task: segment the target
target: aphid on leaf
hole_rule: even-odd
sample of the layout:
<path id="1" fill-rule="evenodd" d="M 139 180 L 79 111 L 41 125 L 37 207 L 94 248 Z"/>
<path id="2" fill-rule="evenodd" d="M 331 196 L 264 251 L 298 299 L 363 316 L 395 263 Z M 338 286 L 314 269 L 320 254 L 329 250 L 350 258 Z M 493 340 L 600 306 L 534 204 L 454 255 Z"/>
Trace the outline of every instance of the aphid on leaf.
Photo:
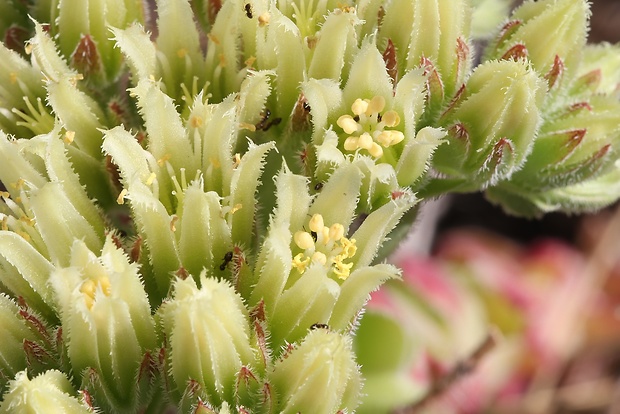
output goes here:
<path id="1" fill-rule="evenodd" d="M 226 268 L 228 264 L 232 259 L 233 257 L 233 252 L 231 251 L 227 251 L 229 252 L 226 252 L 222 263 L 219 267 L 221 271 L 224 271 Z"/>
<path id="2" fill-rule="evenodd" d="M 246 3 L 244 6 L 245 13 L 248 18 L 253 18 L 253 12 L 251 3 Z"/>
<path id="3" fill-rule="evenodd" d="M 329 330 L 329 325 L 322 323 L 316 323 L 312 325 L 311 324 L 310 330 L 320 329 L 324 329 Z"/>

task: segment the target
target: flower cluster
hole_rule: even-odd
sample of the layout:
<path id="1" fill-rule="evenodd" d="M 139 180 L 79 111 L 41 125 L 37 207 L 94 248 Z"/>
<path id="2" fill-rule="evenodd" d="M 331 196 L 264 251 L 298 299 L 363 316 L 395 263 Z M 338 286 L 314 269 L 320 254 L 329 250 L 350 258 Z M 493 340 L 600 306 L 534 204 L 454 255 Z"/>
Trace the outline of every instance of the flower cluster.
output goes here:
<path id="1" fill-rule="evenodd" d="M 501 22 L 502 16 L 486 17 L 478 6 L 502 11 L 503 0 L 472 3 L 466 0 L 317 1 L 201 0 L 0 1 L 0 176 L 0 320 L 11 336 L 0 344 L 0 410 L 137 412 L 169 410 L 228 413 L 350 413 L 360 405 L 363 383 L 351 339 L 370 293 L 387 280 L 400 278 L 400 269 L 382 262 L 415 219 L 417 202 L 450 191 L 487 191 L 488 197 L 515 212 L 530 215 L 553 209 L 579 210 L 613 201 L 620 193 L 615 143 L 618 138 L 617 64 L 614 46 L 584 47 L 588 11 L 586 0 L 528 0 L 499 32 L 484 33 L 481 18 Z M 492 39 L 476 69 L 473 39 Z M 553 42 L 540 42 L 554 27 Z"/>

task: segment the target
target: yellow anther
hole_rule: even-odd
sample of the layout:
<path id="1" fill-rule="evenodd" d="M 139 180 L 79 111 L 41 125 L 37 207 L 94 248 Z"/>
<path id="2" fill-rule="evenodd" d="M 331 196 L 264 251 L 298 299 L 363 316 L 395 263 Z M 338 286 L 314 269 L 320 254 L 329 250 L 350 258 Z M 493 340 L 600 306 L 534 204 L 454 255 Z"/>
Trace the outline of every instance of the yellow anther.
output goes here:
<path id="1" fill-rule="evenodd" d="M 151 173 L 147 179 L 146 181 L 146 185 L 149 186 L 155 181 L 156 177 L 156 173 L 152 172 Z"/>
<path id="2" fill-rule="evenodd" d="M 128 193 L 128 191 L 127 189 L 123 189 L 119 194 L 116 201 L 117 201 L 117 204 L 121 205 L 125 204 L 124 203 L 125 198 Z"/>
<path id="3" fill-rule="evenodd" d="M 311 218 L 309 222 L 309 226 L 310 230 L 318 233 L 321 232 L 324 226 L 324 222 L 323 218 L 321 214 L 314 214 Z"/>
<path id="4" fill-rule="evenodd" d="M 385 107 L 386 102 L 384 97 L 382 96 L 377 95 L 372 98 L 368 104 L 366 114 L 369 115 L 373 113 L 378 113 L 382 112 Z"/>
<path id="5" fill-rule="evenodd" d="M 314 252 L 312 256 L 312 261 L 320 263 L 321 265 L 325 265 L 327 262 L 327 257 L 324 253 L 320 252 L 316 251 L 318 252 Z"/>
<path id="6" fill-rule="evenodd" d="M 70 130 L 65 133 L 63 140 L 66 144 L 71 145 L 69 144 L 73 143 L 75 136 L 75 131 L 72 131 Z"/>
<path id="7" fill-rule="evenodd" d="M 239 152 L 234 154 L 233 163 L 233 167 L 234 169 L 238 167 L 240 165 L 241 159 Z"/>
<path id="8" fill-rule="evenodd" d="M 351 111 L 356 115 L 360 115 L 365 114 L 368 108 L 368 101 L 357 98 L 354 102 L 351 107 Z"/>
<path id="9" fill-rule="evenodd" d="M 382 148 L 379 144 L 375 143 L 373 143 L 370 149 L 368 149 L 369 154 L 373 157 L 378 158 L 382 157 L 383 153 L 383 149 Z"/>
<path id="10" fill-rule="evenodd" d="M 244 65 L 245 63 L 246 67 L 252 67 L 257 58 L 253 56 L 250 56 L 249 58 L 245 60 Z M 260 16 L 259 19 L 260 21 Z"/>
<path id="11" fill-rule="evenodd" d="M 343 250 L 341 254 L 341 255 L 343 259 L 352 257 L 356 254 L 357 248 L 356 244 L 355 246 L 356 240 L 354 239 L 348 239 L 343 237 L 343 238 L 339 239 Z"/>
<path id="12" fill-rule="evenodd" d="M 219 39 L 214 35 L 210 33 L 208 35 L 207 33 L 207 38 L 214 43 L 214 44 L 219 45 L 220 43 Z"/>
<path id="13" fill-rule="evenodd" d="M 382 122 L 388 127 L 394 127 L 399 125 L 400 123 L 400 118 L 397 112 L 393 111 L 394 110 L 389 110 L 384 113 L 382 117 Z"/>
<path id="14" fill-rule="evenodd" d="M 300 248 L 304 250 L 308 249 L 314 246 L 314 241 L 312 237 L 308 232 L 302 231 L 297 231 L 294 235 L 293 239 L 294 239 L 295 244 Z"/>
<path id="15" fill-rule="evenodd" d="M 350 151 L 354 151 L 359 148 L 358 145 L 358 138 L 353 136 L 350 136 L 345 140 L 344 145 L 345 150 Z"/>
<path id="16" fill-rule="evenodd" d="M 171 218 L 170 225 L 170 229 L 172 232 L 176 232 L 176 228 L 175 224 L 178 220 L 180 218 L 176 215 L 173 215 Z"/>
<path id="17" fill-rule="evenodd" d="M 187 55 L 188 51 L 184 48 L 182 48 L 176 51 L 178 52 L 176 53 L 179 58 L 183 58 Z"/>
<path id="18" fill-rule="evenodd" d="M 215 168 L 217 169 L 221 167 L 221 163 L 220 162 L 217 158 L 213 157 L 210 157 L 209 160 L 210 164 Z"/>
<path id="19" fill-rule="evenodd" d="M 337 121 L 337 125 L 341 127 L 345 133 L 350 134 L 357 132 L 360 125 L 349 115 L 343 115 L 339 117 Z"/>
<path id="20" fill-rule="evenodd" d="M 0 196 L 6 199 L 10 198 L 10 193 L 6 191 L 0 191 Z"/>
<path id="21" fill-rule="evenodd" d="M 28 55 L 30 55 L 32 52 L 34 46 L 30 43 L 29 43 L 25 45 L 25 53 Z"/>
<path id="22" fill-rule="evenodd" d="M 258 16 L 259 27 L 263 27 L 269 24 L 270 18 L 270 13 L 268 12 L 266 12 Z"/>
<path id="23" fill-rule="evenodd" d="M 18 182 L 10 183 L 10 185 L 11 187 L 17 190 L 22 188 L 25 182 L 26 181 L 22 178 L 21 178 L 16 181 Z"/>
<path id="24" fill-rule="evenodd" d="M 169 154 L 165 154 L 163 157 L 157 160 L 157 164 L 160 166 L 164 166 L 167 161 L 171 158 L 171 155 Z"/>
<path id="25" fill-rule="evenodd" d="M 227 63 L 225 55 L 222 53 L 220 53 L 218 57 L 219 59 L 219 66 L 222 67 L 226 67 L 227 65 Z"/>
<path id="26" fill-rule="evenodd" d="M 338 278 L 342 280 L 346 280 L 349 276 L 350 275 L 350 271 L 353 265 L 353 263 L 344 263 L 340 260 L 336 260 L 338 261 L 334 261 L 334 272 L 338 277 Z"/>
<path id="27" fill-rule="evenodd" d="M 304 257 L 303 253 L 299 253 L 293 258 L 292 265 L 295 268 L 301 273 L 303 274 L 306 268 L 310 262 L 310 258 L 306 257 L 305 259 L 301 259 Z"/>
<path id="28" fill-rule="evenodd" d="M 325 226 L 324 226 L 318 234 L 320 234 L 319 240 L 322 240 L 323 244 L 326 245 L 330 242 L 329 233 L 329 228 Z"/>
<path id="29" fill-rule="evenodd" d="M 229 213 L 232 215 L 233 214 L 237 211 L 241 209 L 242 208 L 242 204 L 240 203 L 236 203 L 231 209 Z"/>
<path id="30" fill-rule="evenodd" d="M 370 150 L 374 142 L 370 134 L 366 133 L 363 133 L 358 139 L 357 145 L 358 147 L 363 149 Z"/>
<path id="31" fill-rule="evenodd" d="M 344 234 L 344 229 L 343 225 L 339 223 L 334 223 L 329 229 L 329 239 L 337 241 L 343 238 Z"/>
<path id="32" fill-rule="evenodd" d="M 202 126 L 204 122 L 202 118 L 203 117 L 196 116 L 192 116 L 190 120 L 191 127 L 198 128 Z"/>
<path id="33" fill-rule="evenodd" d="M 252 132 L 256 131 L 256 125 L 243 122 L 239 124 L 239 128 L 248 130 Z"/>
<path id="34" fill-rule="evenodd" d="M 99 278 L 96 280 L 88 279 L 81 284 L 80 291 L 84 296 L 85 303 L 88 309 L 92 309 L 97 291 L 97 287 L 100 287 L 101 291 L 104 295 L 109 296 L 111 290 L 111 286 L 110 282 L 108 278 L 104 276 Z"/>

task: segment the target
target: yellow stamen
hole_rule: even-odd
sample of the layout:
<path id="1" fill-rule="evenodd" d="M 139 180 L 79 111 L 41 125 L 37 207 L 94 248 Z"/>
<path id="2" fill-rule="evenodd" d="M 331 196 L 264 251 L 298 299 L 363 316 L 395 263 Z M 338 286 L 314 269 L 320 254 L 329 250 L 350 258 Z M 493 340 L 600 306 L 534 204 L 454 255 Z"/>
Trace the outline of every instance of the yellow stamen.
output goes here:
<path id="1" fill-rule="evenodd" d="M 126 195 L 128 194 L 128 190 L 124 188 L 119 194 L 116 201 L 117 201 L 117 204 L 122 205 L 124 204 L 124 200 Z"/>
<path id="2" fill-rule="evenodd" d="M 152 172 L 151 173 L 147 179 L 146 181 L 146 185 L 148 186 L 152 185 L 152 184 L 156 178 L 156 173 Z"/>
<path id="3" fill-rule="evenodd" d="M 198 128 L 204 124 L 202 123 L 204 123 L 202 118 L 198 116 L 192 116 L 190 120 L 190 124 L 195 128 Z"/>
<path id="4" fill-rule="evenodd" d="M 351 107 L 351 111 L 356 115 L 360 115 L 365 114 L 368 108 L 368 102 L 364 100 L 357 98 L 354 102 Z"/>
<path id="5" fill-rule="evenodd" d="M 165 154 L 163 157 L 157 160 L 157 164 L 160 166 L 164 166 L 164 165 L 171 157 L 171 155 L 169 154 Z"/>
<path id="6" fill-rule="evenodd" d="M 343 237 L 344 233 L 344 229 L 343 225 L 339 223 L 334 223 L 329 229 L 329 238 L 332 240 L 339 240 Z"/>
<path id="7" fill-rule="evenodd" d="M 309 226 L 310 230 L 318 233 L 319 232 L 323 229 L 324 225 L 324 223 L 323 218 L 321 214 L 314 214 L 311 218 L 309 222 Z"/>
<path id="8" fill-rule="evenodd" d="M 370 149 L 368 149 L 369 154 L 374 157 L 377 158 L 378 158 L 382 157 L 383 153 L 383 149 L 382 148 L 379 144 L 375 143 L 373 143 Z"/>
<path id="9" fill-rule="evenodd" d="M 339 117 L 337 121 L 337 125 L 341 127 L 345 133 L 349 134 L 353 134 L 353 133 L 358 131 L 359 125 L 350 115 L 343 115 Z"/>
<path id="10" fill-rule="evenodd" d="M 372 98 L 368 104 L 368 106 L 366 112 L 367 115 L 371 115 L 373 113 L 378 113 L 382 112 L 385 107 L 386 102 L 384 97 L 379 95 L 377 95 Z"/>
<path id="11" fill-rule="evenodd" d="M 311 235 L 308 233 L 304 231 L 297 231 L 294 235 L 293 239 L 294 239 L 295 244 L 300 248 L 304 250 L 308 249 L 314 246 L 314 241 Z"/>
<path id="12" fill-rule="evenodd" d="M 111 289 L 111 285 L 108 277 L 104 276 L 96 280 L 88 279 L 83 282 L 80 288 L 80 292 L 83 294 L 85 303 L 88 309 L 90 310 L 94 304 L 98 286 L 100 287 L 101 291 L 105 296 L 109 296 Z"/>
<path id="13" fill-rule="evenodd" d="M 400 118 L 397 112 L 393 111 L 394 110 L 389 110 L 384 113 L 382 117 L 382 122 L 388 127 L 394 127 L 399 125 L 400 123 Z"/>
<path id="14" fill-rule="evenodd" d="M 304 257 L 303 253 L 299 253 L 293 258 L 292 265 L 295 268 L 301 273 L 303 274 L 306 268 L 310 262 L 310 258 L 301 259 Z"/>
<path id="15" fill-rule="evenodd" d="M 63 140 L 66 144 L 70 144 L 73 143 L 75 135 L 75 131 L 67 131 L 64 136 Z"/>
<path id="16" fill-rule="evenodd" d="M 259 27 L 263 27 L 269 24 L 270 19 L 270 15 L 269 12 L 265 12 L 258 17 Z"/>
<path id="17" fill-rule="evenodd" d="M 170 225 L 170 229 L 172 232 L 176 232 L 176 228 L 175 224 L 178 220 L 180 218 L 176 215 L 173 215 L 171 218 Z"/>

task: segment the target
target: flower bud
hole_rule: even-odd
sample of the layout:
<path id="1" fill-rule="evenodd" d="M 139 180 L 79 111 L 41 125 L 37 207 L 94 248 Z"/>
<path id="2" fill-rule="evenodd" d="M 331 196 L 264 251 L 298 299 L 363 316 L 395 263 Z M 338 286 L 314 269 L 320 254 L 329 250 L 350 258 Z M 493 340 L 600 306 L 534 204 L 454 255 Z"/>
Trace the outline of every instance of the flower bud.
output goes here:
<path id="1" fill-rule="evenodd" d="M 572 88 L 572 93 L 580 95 L 580 93 L 585 91 L 587 95 L 594 94 L 599 94 L 612 95 L 619 99 L 620 95 L 620 46 L 607 43 L 599 44 L 587 44 L 583 51 L 583 58 L 580 63 L 576 81 Z"/>
<path id="2" fill-rule="evenodd" d="M 92 413 L 91 407 L 79 401 L 76 396 L 76 392 L 64 373 L 54 370 L 50 370 L 30 380 L 26 371 L 20 371 L 10 383 L 10 388 L 0 405 L 0 413 L 29 413 L 72 414 L 85 414 Z"/>
<path id="3" fill-rule="evenodd" d="M 429 105 L 438 108 L 445 98 L 450 99 L 463 81 L 471 66 L 469 48 L 467 43 L 470 33 L 470 8 L 467 0 L 398 0 L 389 2 L 385 6 L 385 12 L 379 31 L 379 44 L 387 43 L 387 39 L 392 40 L 397 52 L 396 59 L 400 78 L 409 70 L 421 65 L 429 67 L 429 73 L 434 72 L 435 79 L 428 82 L 434 82 L 435 93 L 431 93 Z"/>
<path id="4" fill-rule="evenodd" d="M 272 372 L 268 374 L 268 380 L 273 387 L 278 399 L 277 412 L 286 414 L 303 413 L 332 414 L 341 410 L 345 412 L 353 412 L 359 403 L 361 391 L 361 376 L 352 349 L 350 337 L 321 328 L 317 328 L 310 331 L 301 343 L 275 364 Z"/>
<path id="5" fill-rule="evenodd" d="M 218 405 L 224 401 L 234 403 L 235 380 L 242 366 L 252 364 L 255 357 L 249 341 L 250 334 L 248 314 L 241 298 L 227 282 L 209 278 L 203 273 L 200 278 L 200 289 L 192 277 L 183 280 L 178 279 L 174 285 L 174 298 L 163 304 L 158 311 L 160 322 L 170 348 L 169 355 L 170 372 L 179 393 L 183 392 L 190 380 L 196 381 L 208 394 L 211 402 Z"/>
<path id="6" fill-rule="evenodd" d="M 544 88 L 541 79 L 522 61 L 492 61 L 481 65 L 474 72 L 461 91 L 442 115 L 440 122 L 448 131 L 448 145 L 442 145 L 438 147 L 433 159 L 433 166 L 440 172 L 448 176 L 462 179 L 469 182 L 473 189 L 507 178 L 515 171 L 519 169 L 530 150 L 531 144 L 537 133 L 540 121 L 539 109 L 544 95 Z"/>
<path id="7" fill-rule="evenodd" d="M 24 352 L 24 341 L 28 340 L 33 341 L 37 339 L 33 333 L 28 327 L 22 318 L 19 317 L 19 309 L 15 302 L 7 296 L 0 294 L 0 324 L 3 330 L 3 338 L 0 342 L 0 393 L 4 392 L 8 379 L 13 378 L 19 371 L 24 370 L 27 366 L 26 354 Z"/>
<path id="8" fill-rule="evenodd" d="M 533 67 L 539 74 L 544 75 L 551 73 L 556 60 L 560 60 L 566 68 L 569 79 L 573 76 L 581 58 L 581 51 L 586 42 L 589 13 L 588 1 L 584 0 L 544 0 L 540 1 L 528 0 L 515 10 L 510 20 L 499 33 L 496 40 L 489 45 L 486 54 L 486 59 L 495 59 L 508 58 L 516 56 L 523 57 L 527 56 Z"/>
<path id="9" fill-rule="evenodd" d="M 89 376 L 85 373 L 90 369 L 95 371 L 103 388 L 92 390 L 96 394 L 103 394 L 120 406 L 131 407 L 135 402 L 136 379 L 144 353 L 156 345 L 154 325 L 147 296 L 139 276 L 137 264 L 129 263 L 128 259 L 109 235 L 98 258 L 81 240 L 75 241 L 71 249 L 71 267 L 59 268 L 50 276 L 60 309 L 64 340 L 67 344 L 70 362 L 76 375 L 85 375 L 84 380 Z"/>
<path id="10" fill-rule="evenodd" d="M 555 119 L 550 117 L 541 127 L 540 133 L 533 146 L 532 152 L 520 171 L 514 174 L 511 183 L 524 188 L 543 190 L 576 184 L 606 171 L 612 166 L 616 158 L 617 144 L 620 139 L 620 104 L 616 98 L 600 95 L 594 95 L 588 101 L 571 105 Z"/>

